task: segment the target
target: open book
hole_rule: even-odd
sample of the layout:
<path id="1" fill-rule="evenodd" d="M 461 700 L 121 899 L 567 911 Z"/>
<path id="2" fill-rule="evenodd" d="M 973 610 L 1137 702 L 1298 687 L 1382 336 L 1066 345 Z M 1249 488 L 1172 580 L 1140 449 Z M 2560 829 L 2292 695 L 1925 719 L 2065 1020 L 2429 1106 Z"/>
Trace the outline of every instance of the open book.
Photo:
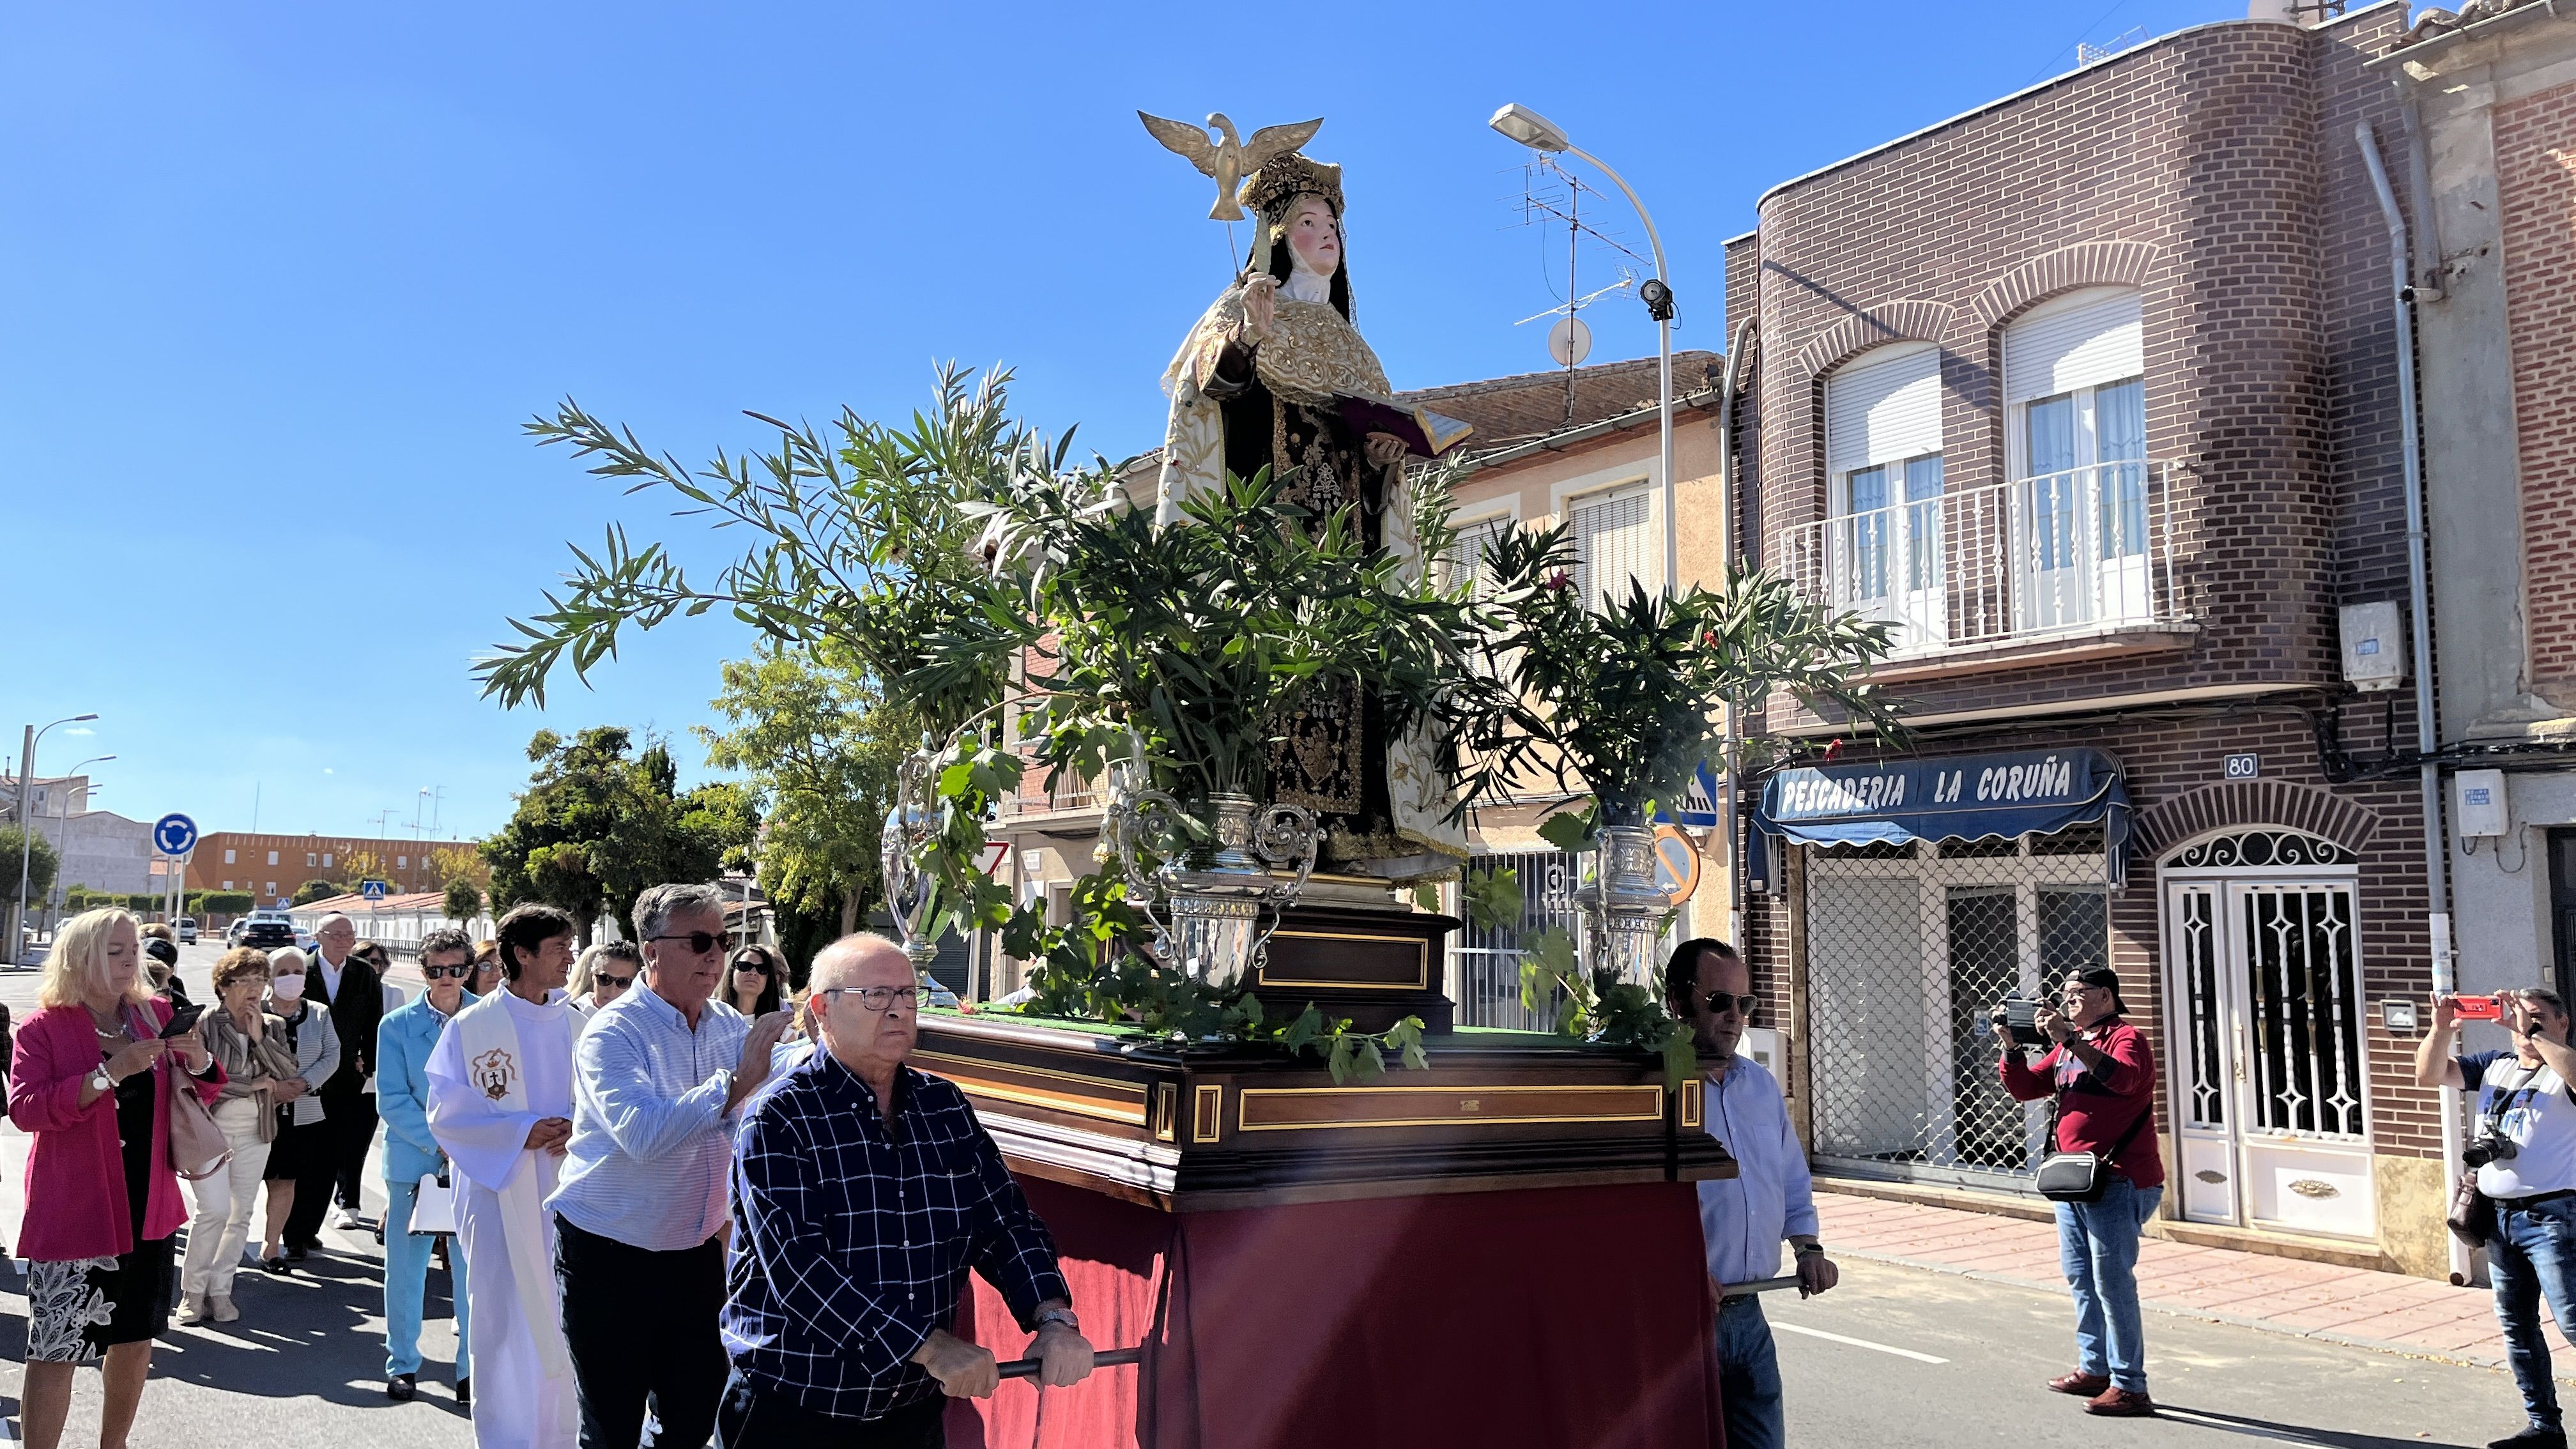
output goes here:
<path id="1" fill-rule="evenodd" d="M 1403 440 L 1416 457 L 1434 459 L 1472 434 L 1472 425 L 1421 407 L 1413 407 L 1392 401 L 1338 394 L 1335 403 L 1344 422 L 1363 438 L 1370 433 L 1385 433 Z"/>

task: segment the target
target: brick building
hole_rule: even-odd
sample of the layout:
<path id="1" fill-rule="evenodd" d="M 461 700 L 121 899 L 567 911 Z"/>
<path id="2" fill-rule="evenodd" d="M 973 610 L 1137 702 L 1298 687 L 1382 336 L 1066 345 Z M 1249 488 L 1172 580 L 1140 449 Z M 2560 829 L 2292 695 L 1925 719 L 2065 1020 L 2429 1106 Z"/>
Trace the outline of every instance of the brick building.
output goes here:
<path id="1" fill-rule="evenodd" d="M 2117 967 L 2131 1016 L 2158 1041 L 2168 1230 L 2180 1236 L 2439 1274 L 2447 1267 L 2438 1095 L 2411 1084 L 2412 1038 L 2388 1031 L 2376 1004 L 2423 999 L 2431 983 L 2421 827 L 2413 780 L 2371 772 L 2412 740 L 2385 730 L 2412 715 L 2409 688 L 2356 696 L 2338 648 L 2342 607 L 2407 597 L 2388 235 L 2353 131 L 2401 135 L 2399 99 L 2370 62 L 2405 40 L 2406 7 L 2390 2 L 2310 26 L 2267 19 L 2210 24 L 2163 37 L 1774 188 L 1758 202 L 1758 230 L 1728 243 L 1728 313 L 1757 322 L 1753 404 L 1736 439 L 1747 547 L 1819 599 L 1886 621 L 1899 652 L 1879 673 L 1914 733 L 1909 750 L 1789 759 L 1763 783 L 1747 921 L 1771 1021 L 1788 1035 L 1789 1089 L 1821 1172 L 1894 1190 L 2021 1194 L 2045 1117 L 2002 1096 L 1984 1009 L 2091 963 Z M 1818 746 L 1848 731 L 1774 700 L 1767 727 Z"/>
<path id="2" fill-rule="evenodd" d="M 2425 174 L 2430 203 L 2412 238 L 2435 612 L 2439 624 L 2441 741 L 2451 776 L 2450 842 L 2463 989 L 2480 992 L 2537 981 L 2576 990 L 2576 771 L 2566 751 L 2576 740 L 2576 170 L 2576 16 L 2531 3 L 2465 26 L 2428 16 L 2417 41 L 2378 62 L 2418 108 L 2418 148 L 2408 159 Z"/>
<path id="3" fill-rule="evenodd" d="M 474 857 L 476 842 L 317 836 L 309 834 L 214 832 L 202 837 L 188 861 L 186 886 L 188 890 L 249 891 L 266 907 L 290 899 L 305 882 L 318 879 L 344 885 L 353 885 L 359 872 L 387 881 L 392 894 L 442 891 L 453 872 L 441 869 L 446 856 L 458 856 L 468 865 L 468 874 L 479 883 L 489 876 Z"/>

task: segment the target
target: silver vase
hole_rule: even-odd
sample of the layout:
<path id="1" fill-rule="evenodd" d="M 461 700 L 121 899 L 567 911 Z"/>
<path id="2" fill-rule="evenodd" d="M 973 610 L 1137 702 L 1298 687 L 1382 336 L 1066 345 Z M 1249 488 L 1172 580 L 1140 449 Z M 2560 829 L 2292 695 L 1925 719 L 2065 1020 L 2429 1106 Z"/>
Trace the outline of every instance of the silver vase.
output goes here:
<path id="1" fill-rule="evenodd" d="M 1618 981 L 1651 989 L 1657 967 L 1659 939 L 1672 907 L 1656 881 L 1655 832 L 1649 824 L 1605 825 L 1597 847 L 1595 879 L 1581 897 L 1594 970 L 1608 969 Z"/>
<path id="2" fill-rule="evenodd" d="M 937 894 L 935 877 L 919 864 L 940 834 L 940 813 L 930 784 L 938 761 L 925 740 L 923 749 L 907 756 L 899 767 L 893 799 L 882 830 L 880 862 L 889 914 L 917 977 L 926 974 L 938 948 L 932 930 Z"/>
<path id="3" fill-rule="evenodd" d="M 1192 978 L 1225 990 L 1245 984 L 1254 974 L 1285 908 L 1302 890 L 1316 862 L 1320 828 L 1311 812 L 1293 805 L 1260 806 L 1246 794 L 1222 791 L 1211 797 L 1213 845 L 1193 849 L 1179 804 L 1168 793 L 1144 787 L 1132 763 L 1112 768 L 1103 828 L 1111 854 L 1126 877 L 1131 901 L 1156 926 L 1155 955 Z M 1161 861 L 1149 870 L 1144 864 L 1149 855 Z"/>

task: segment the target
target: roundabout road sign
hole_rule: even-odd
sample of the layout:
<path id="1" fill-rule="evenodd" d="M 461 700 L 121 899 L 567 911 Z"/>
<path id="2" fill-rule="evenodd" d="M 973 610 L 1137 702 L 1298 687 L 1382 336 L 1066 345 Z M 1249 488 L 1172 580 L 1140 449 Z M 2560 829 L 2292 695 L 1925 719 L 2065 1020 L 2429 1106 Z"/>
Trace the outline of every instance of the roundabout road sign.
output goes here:
<path id="1" fill-rule="evenodd" d="M 185 856 L 199 839 L 198 829 L 190 817 L 174 812 L 161 817 L 154 825 L 152 835 L 154 845 L 163 855 L 175 858 Z"/>

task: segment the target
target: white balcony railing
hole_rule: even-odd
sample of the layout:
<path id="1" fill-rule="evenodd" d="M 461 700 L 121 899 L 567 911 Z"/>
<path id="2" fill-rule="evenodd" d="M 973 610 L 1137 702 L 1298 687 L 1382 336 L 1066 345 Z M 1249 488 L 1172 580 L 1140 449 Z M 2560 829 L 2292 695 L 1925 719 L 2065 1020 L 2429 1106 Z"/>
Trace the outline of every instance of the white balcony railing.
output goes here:
<path id="1" fill-rule="evenodd" d="M 2092 465 L 1805 524 L 1784 534 L 1775 560 L 1807 599 L 1894 625 L 1896 654 L 1918 656 L 1952 648 L 2093 632 L 2109 627 L 2178 622 L 2180 615 L 2172 580 L 2173 533 L 2165 462 L 2135 461 Z"/>

